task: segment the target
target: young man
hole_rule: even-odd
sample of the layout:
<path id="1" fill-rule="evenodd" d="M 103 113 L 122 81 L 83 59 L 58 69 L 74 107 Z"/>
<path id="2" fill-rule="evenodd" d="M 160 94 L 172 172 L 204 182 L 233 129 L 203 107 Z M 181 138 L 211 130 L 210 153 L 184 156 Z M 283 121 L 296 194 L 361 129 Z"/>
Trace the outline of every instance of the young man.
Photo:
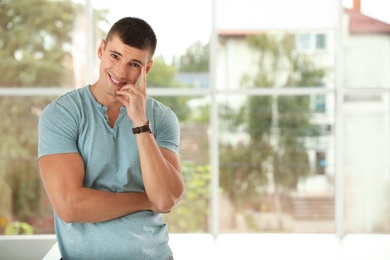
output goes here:
<path id="1" fill-rule="evenodd" d="M 144 20 L 128 17 L 116 22 L 98 48 L 97 54 L 100 60 L 100 75 L 97 83 L 67 93 L 47 106 L 41 115 L 39 122 L 39 146 L 38 151 L 40 172 L 44 186 L 54 209 L 56 233 L 62 259 L 173 259 L 171 250 L 168 244 L 167 226 L 162 219 L 162 213 L 169 213 L 182 196 L 184 187 L 178 155 L 180 134 L 178 120 L 174 113 L 167 107 L 146 95 L 146 74 L 150 71 L 157 41 L 152 29 Z"/>

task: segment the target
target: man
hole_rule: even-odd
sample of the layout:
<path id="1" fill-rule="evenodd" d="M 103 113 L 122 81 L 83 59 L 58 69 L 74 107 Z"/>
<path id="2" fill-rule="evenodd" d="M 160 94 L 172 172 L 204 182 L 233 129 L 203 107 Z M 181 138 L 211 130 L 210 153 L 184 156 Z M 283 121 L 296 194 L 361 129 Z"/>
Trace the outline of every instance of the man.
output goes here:
<path id="1" fill-rule="evenodd" d="M 39 122 L 39 145 L 38 152 L 41 177 L 46 191 L 54 209 L 56 233 L 62 259 L 173 259 L 171 250 L 168 244 L 167 226 L 162 219 L 162 213 L 168 213 L 181 198 L 184 188 L 180 162 L 178 157 L 180 133 L 178 120 L 174 113 L 167 107 L 146 95 L 146 74 L 150 71 L 157 41 L 152 28 L 142 19 L 127 17 L 116 22 L 98 48 L 97 54 L 100 60 L 100 76 L 95 84 L 69 92 L 48 105 L 42 113 Z"/>

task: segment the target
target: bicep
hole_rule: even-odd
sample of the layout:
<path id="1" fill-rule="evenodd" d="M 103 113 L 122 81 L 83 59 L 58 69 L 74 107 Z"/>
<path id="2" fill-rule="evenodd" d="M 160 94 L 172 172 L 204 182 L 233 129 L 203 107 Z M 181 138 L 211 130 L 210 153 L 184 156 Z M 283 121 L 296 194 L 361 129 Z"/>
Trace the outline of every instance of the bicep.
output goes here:
<path id="1" fill-rule="evenodd" d="M 84 164 L 81 156 L 77 153 L 68 153 L 64 154 L 56 154 L 44 156 L 39 159 L 39 165 L 41 177 L 43 183 L 46 191 L 51 202 L 54 207 L 70 198 L 73 193 L 79 188 L 83 186 L 84 174 Z"/>

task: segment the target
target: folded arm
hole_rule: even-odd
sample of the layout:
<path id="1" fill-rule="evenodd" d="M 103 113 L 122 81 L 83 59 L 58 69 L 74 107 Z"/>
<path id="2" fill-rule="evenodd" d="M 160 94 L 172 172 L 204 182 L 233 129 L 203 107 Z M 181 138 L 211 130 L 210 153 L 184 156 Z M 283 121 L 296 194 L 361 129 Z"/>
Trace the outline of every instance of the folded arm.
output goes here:
<path id="1" fill-rule="evenodd" d="M 146 193 L 116 193 L 105 191 L 92 189 L 83 187 L 84 174 L 85 174 L 83 161 L 81 157 L 78 153 L 48 155 L 40 158 L 39 163 L 41 177 L 48 196 L 58 216 L 66 222 L 100 222 L 109 220 L 133 213 L 138 211 L 147 210 L 157 211 L 157 208 L 153 206 Z"/>

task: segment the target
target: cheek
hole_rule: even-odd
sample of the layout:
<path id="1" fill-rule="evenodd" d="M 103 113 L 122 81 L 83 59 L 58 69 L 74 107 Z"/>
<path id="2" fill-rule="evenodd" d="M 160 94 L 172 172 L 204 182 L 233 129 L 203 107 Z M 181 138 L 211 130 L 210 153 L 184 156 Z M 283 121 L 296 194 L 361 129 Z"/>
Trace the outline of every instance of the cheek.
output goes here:
<path id="1" fill-rule="evenodd" d="M 115 64 L 108 58 L 106 57 L 102 57 L 100 64 L 101 70 L 106 71 L 104 70 L 111 69 L 115 68 Z"/>

